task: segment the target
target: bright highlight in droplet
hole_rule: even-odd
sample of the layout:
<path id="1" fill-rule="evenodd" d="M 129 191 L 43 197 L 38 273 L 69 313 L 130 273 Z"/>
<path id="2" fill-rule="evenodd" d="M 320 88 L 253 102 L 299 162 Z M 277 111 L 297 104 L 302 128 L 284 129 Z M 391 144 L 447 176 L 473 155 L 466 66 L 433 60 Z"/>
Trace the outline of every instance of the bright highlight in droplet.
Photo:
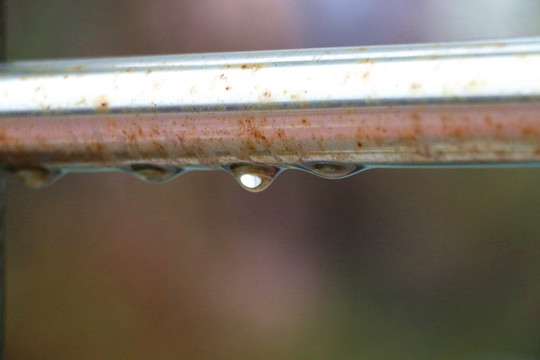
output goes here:
<path id="1" fill-rule="evenodd" d="M 260 192 L 266 189 L 272 182 L 276 176 L 280 173 L 280 169 L 274 166 L 268 166 L 256 164 L 231 164 L 227 169 L 235 178 L 242 187 L 242 188 L 251 192 Z"/>
<path id="2" fill-rule="evenodd" d="M 259 177 L 254 175 L 248 174 L 242 174 L 239 179 L 243 186 L 248 187 L 246 188 L 254 189 L 258 187 L 262 184 L 262 179 Z"/>

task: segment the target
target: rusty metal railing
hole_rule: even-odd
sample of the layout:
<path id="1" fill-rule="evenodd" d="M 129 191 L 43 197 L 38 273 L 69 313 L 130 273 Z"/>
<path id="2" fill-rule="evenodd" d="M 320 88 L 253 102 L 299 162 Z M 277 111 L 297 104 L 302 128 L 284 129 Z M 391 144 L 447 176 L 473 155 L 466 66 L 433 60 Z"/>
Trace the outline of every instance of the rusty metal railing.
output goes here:
<path id="1" fill-rule="evenodd" d="M 540 38 L 501 41 L 441 44 L 168 56 L 111 59 L 9 62 L 0 66 L 0 165 L 19 175 L 32 187 L 46 185 L 66 172 L 124 170 L 154 182 L 168 180 L 184 172 L 199 169 L 223 169 L 233 174 L 248 191 L 261 191 L 284 169 L 299 169 L 330 178 L 340 178 L 368 168 L 391 166 L 438 166 L 530 164 L 540 161 Z"/>

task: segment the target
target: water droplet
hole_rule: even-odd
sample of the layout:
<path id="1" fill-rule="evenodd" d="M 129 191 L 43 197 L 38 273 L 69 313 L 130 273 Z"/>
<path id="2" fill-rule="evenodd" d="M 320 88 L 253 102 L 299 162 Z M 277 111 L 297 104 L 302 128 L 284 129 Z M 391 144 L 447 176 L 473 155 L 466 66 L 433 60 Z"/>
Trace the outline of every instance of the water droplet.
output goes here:
<path id="1" fill-rule="evenodd" d="M 311 162 L 305 163 L 300 166 L 302 169 L 307 171 L 318 176 L 329 179 L 339 179 L 347 177 L 362 171 L 366 169 L 366 167 L 348 163 L 344 163 L 321 161 Z"/>
<path id="2" fill-rule="evenodd" d="M 20 178 L 26 186 L 37 189 L 45 187 L 51 184 L 60 178 L 64 173 L 60 170 L 54 170 L 48 169 L 41 167 L 25 167 L 21 168 L 10 169 L 10 172 Z"/>
<path id="3" fill-rule="evenodd" d="M 153 183 L 161 183 L 166 182 L 174 178 L 182 173 L 183 169 L 179 167 L 169 166 L 162 166 L 150 164 L 134 164 L 129 167 L 129 170 L 132 174 L 145 181 Z"/>
<path id="4" fill-rule="evenodd" d="M 232 164 L 225 168 L 236 178 L 236 179 L 245 190 L 252 192 L 259 192 L 265 190 L 273 181 L 282 170 L 274 166 L 270 166 L 251 164 Z"/>

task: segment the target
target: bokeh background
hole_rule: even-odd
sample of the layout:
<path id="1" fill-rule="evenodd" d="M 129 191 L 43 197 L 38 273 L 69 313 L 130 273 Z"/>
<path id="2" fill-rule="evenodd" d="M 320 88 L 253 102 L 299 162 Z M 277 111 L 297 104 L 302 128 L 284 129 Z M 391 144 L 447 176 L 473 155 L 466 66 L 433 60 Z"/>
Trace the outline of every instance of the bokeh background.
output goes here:
<path id="1" fill-rule="evenodd" d="M 507 168 L 503 169 L 396 169 L 372 170 L 344 180 L 328 181 L 302 172 L 287 171 L 266 191 L 257 195 L 243 191 L 226 172 L 191 172 L 163 185 L 149 185 L 128 174 L 71 174 L 44 190 L 29 190 L 14 178 L 9 178 L 7 224 L 7 359 L 531 359 L 540 358 L 540 168 Z M 8 0 L 8 58 L 15 59 L 89 57 L 431 42 L 539 35 L 540 31 L 540 2 L 531 0 L 270 0 L 150 0 Z"/>

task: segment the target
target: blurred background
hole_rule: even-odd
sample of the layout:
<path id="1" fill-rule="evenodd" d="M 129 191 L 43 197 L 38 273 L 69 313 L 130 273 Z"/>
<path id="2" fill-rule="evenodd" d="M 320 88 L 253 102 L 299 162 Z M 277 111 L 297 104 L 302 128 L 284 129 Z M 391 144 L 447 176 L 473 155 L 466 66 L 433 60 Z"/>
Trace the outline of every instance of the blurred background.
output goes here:
<path id="1" fill-rule="evenodd" d="M 147 184 L 128 174 L 71 174 L 44 190 L 29 190 L 14 178 L 9 178 L 7 224 L 7 359 L 540 359 L 540 168 L 392 170 L 372 170 L 344 180 L 329 181 L 298 171 L 285 171 L 265 193 L 246 193 L 226 172 L 191 172 L 161 186 Z M 538 35 L 540 31 L 540 2 L 531 0 L 385 0 L 197 0 L 116 0 L 8 0 L 8 58 L 21 59 L 116 56 L 451 41 Z"/>

